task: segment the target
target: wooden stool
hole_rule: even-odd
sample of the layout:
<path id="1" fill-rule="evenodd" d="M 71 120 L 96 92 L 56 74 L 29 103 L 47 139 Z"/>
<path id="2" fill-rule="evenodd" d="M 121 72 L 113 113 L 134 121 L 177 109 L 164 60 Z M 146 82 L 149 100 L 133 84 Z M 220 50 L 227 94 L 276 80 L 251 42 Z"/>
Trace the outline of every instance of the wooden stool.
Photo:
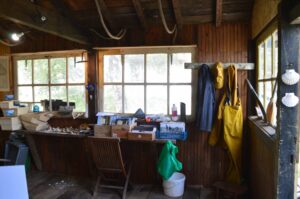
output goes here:
<path id="1" fill-rule="evenodd" d="M 232 198 L 237 199 L 247 193 L 247 189 L 248 191 L 247 186 L 243 185 L 232 184 L 227 182 L 217 182 L 212 186 L 216 187 L 217 194 L 216 195 L 216 199 L 217 199 L 223 198 L 223 196 L 227 198 Z"/>

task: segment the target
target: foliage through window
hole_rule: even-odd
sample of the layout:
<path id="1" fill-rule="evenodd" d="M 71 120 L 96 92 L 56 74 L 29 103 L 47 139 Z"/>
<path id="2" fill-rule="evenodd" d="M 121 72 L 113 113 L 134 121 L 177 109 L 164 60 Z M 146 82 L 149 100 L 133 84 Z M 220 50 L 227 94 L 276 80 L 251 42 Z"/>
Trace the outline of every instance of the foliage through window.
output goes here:
<path id="1" fill-rule="evenodd" d="M 278 71 L 278 35 L 277 30 L 271 34 L 257 46 L 258 56 L 258 81 L 257 88 L 259 97 L 266 111 L 267 106 L 270 101 L 272 96 L 272 92 L 274 88 L 277 75 Z M 275 102 L 277 98 L 276 92 L 275 91 L 274 100 Z M 276 115 L 273 117 L 276 119 Z M 275 113 L 276 114 L 276 109 L 275 111 L 274 109 Z M 272 124 L 275 125 L 275 123 Z"/>
<path id="2" fill-rule="evenodd" d="M 76 56 L 61 56 L 63 57 L 44 58 L 16 58 L 17 86 L 17 95 L 19 100 L 24 103 L 35 104 L 41 107 L 41 100 L 54 100 L 59 99 L 68 102 L 75 102 L 75 107 L 74 111 L 79 112 L 86 112 L 86 99 L 85 90 L 86 74 L 85 63 L 76 63 L 76 61 L 80 61 L 82 57 Z"/>
<path id="3" fill-rule="evenodd" d="M 192 61 L 193 54 L 190 49 L 188 52 L 164 52 L 162 49 L 161 51 L 141 53 L 141 51 L 126 53 L 126 52 L 118 54 L 109 54 L 103 55 L 103 111 L 107 112 L 128 113 L 134 113 L 139 107 L 147 114 L 171 114 L 171 105 L 176 104 L 178 110 L 178 114 L 180 114 L 180 102 L 184 102 L 186 105 L 186 114 L 191 116 L 192 96 L 192 71 L 189 69 L 184 69 L 184 63 Z"/>

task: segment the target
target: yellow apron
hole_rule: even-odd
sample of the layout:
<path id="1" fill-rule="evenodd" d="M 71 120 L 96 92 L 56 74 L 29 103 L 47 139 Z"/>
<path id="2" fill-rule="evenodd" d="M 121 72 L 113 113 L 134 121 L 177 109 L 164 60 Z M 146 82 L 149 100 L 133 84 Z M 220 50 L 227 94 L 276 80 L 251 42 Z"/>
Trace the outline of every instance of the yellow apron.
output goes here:
<path id="1" fill-rule="evenodd" d="M 230 162 L 229 167 L 227 171 L 227 181 L 234 183 L 241 183 L 241 151 L 242 143 L 243 123 L 243 119 L 242 108 L 240 100 L 238 96 L 237 85 L 237 71 L 235 66 L 229 66 L 228 71 L 228 76 L 227 89 L 229 90 L 229 94 L 224 94 L 224 95 L 219 106 L 216 121 L 209 138 L 209 145 L 215 145 L 218 143 L 226 146 L 228 153 Z M 223 134 L 223 139 L 221 138 Z"/>

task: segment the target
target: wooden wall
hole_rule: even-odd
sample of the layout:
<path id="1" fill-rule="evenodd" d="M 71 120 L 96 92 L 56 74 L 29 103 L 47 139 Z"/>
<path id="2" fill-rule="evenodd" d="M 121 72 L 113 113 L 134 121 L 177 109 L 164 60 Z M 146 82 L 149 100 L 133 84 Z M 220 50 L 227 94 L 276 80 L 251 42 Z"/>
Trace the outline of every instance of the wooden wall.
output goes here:
<path id="1" fill-rule="evenodd" d="M 11 64 L 9 68 L 10 70 L 10 91 L 6 92 L 0 91 L 0 101 L 3 100 L 4 100 L 4 98 L 5 94 L 9 94 L 13 93 L 13 72 Z M 10 52 L 10 48 L 0 43 L 0 56 L 9 55 Z"/>
<path id="2" fill-rule="evenodd" d="M 213 147 L 209 146 L 208 141 L 209 134 L 201 132 L 195 129 L 193 124 L 189 124 L 189 128 L 190 134 L 187 141 L 178 143 L 179 149 L 179 158 L 183 163 L 183 171 L 186 175 L 187 183 L 197 185 L 210 185 L 215 181 L 224 179 L 228 161 L 226 151 L 219 147 Z M 219 61 L 224 62 L 248 62 L 248 44 L 250 36 L 249 32 L 249 24 L 243 23 L 236 23 L 234 24 L 223 24 L 219 27 L 216 27 L 212 24 L 203 24 L 198 26 L 198 62 L 214 62 Z M 247 96 L 248 91 L 245 80 L 248 76 L 249 71 L 238 71 L 238 82 L 240 89 L 240 95 L 242 103 L 244 118 L 244 127 L 246 130 L 247 101 L 248 97 Z M 217 100 L 222 95 L 223 91 L 217 91 Z"/>
<path id="3" fill-rule="evenodd" d="M 243 23 L 234 23 L 232 24 L 223 24 L 217 28 L 212 24 L 203 24 L 196 26 L 186 26 L 180 31 L 176 44 L 184 45 L 185 44 L 198 44 L 198 62 L 214 62 L 218 61 L 227 62 L 248 62 L 248 44 L 250 36 L 249 24 Z M 226 171 L 228 159 L 225 152 L 222 148 L 216 147 L 212 147 L 208 145 L 208 138 L 209 134 L 201 132 L 195 129 L 193 123 L 189 123 L 188 127 L 190 134 L 187 141 L 177 143 L 179 147 L 178 159 L 182 161 L 183 165 L 183 171 L 186 175 L 187 183 L 194 185 L 210 185 L 215 181 L 223 179 Z M 104 41 L 100 46 L 127 46 L 150 45 L 172 45 L 172 37 L 164 32 L 162 26 L 150 28 L 146 34 L 141 31 L 130 30 L 124 41 L 108 43 Z M 83 47 L 71 42 L 64 41 L 53 36 L 44 36 L 38 41 L 33 41 L 29 43 L 12 48 L 12 53 L 58 50 L 63 50 Z M 238 71 L 238 79 L 240 90 L 245 119 L 247 112 L 247 88 L 244 80 L 249 76 L 248 71 Z M 149 173 L 145 172 L 145 167 L 141 168 L 137 167 L 141 171 L 134 171 L 140 174 L 139 179 L 148 182 L 147 178 L 151 177 Z M 140 162 L 145 161 L 146 163 L 147 156 L 139 155 Z M 218 92 L 219 97 L 223 92 Z"/>
<path id="4" fill-rule="evenodd" d="M 277 9 L 278 5 L 281 0 L 255 0 L 255 1 L 252 12 L 252 38 L 254 38 L 268 25 L 277 14 L 278 13 Z"/>
<path id="5" fill-rule="evenodd" d="M 251 195 L 251 198 L 260 199 L 271 199 L 275 198 L 276 186 L 275 168 L 276 159 L 275 161 L 276 156 L 275 151 L 276 153 L 276 146 L 275 137 L 273 138 L 267 135 L 268 134 L 261 129 L 262 124 L 262 120 L 251 119 L 249 122 L 250 130 L 251 130 L 249 142 L 250 144 L 250 153 L 249 157 L 250 161 L 250 170 L 249 174 L 250 178 L 249 180 L 250 182 L 249 187 Z"/>

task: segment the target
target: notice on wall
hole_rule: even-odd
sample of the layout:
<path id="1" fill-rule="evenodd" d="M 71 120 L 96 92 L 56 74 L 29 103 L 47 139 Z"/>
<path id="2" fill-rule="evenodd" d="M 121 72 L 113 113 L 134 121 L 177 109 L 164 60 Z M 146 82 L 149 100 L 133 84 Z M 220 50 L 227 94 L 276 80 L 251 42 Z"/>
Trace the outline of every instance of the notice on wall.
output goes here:
<path id="1" fill-rule="evenodd" d="M 10 90 L 9 79 L 9 56 L 0 56 L 0 91 L 8 91 Z"/>

